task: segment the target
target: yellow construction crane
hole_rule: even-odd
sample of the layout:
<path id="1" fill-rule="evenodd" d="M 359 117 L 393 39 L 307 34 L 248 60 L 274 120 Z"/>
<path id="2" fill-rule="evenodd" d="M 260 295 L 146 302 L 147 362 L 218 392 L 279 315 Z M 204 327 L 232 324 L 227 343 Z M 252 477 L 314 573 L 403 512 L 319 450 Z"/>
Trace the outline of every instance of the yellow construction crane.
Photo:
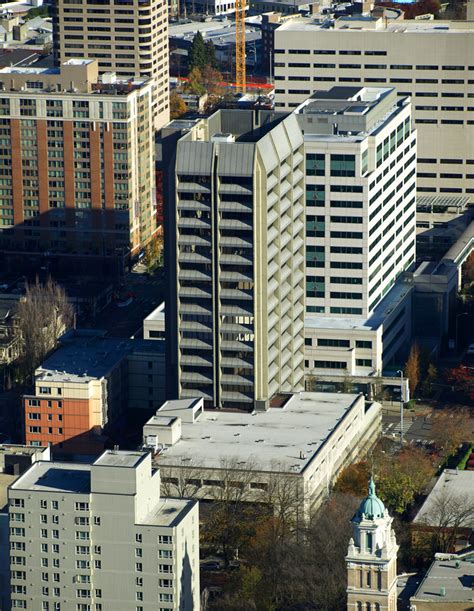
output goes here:
<path id="1" fill-rule="evenodd" d="M 245 28 L 245 22 L 246 0 L 236 0 L 235 9 L 236 44 L 236 89 L 243 94 L 246 92 L 246 51 Z"/>

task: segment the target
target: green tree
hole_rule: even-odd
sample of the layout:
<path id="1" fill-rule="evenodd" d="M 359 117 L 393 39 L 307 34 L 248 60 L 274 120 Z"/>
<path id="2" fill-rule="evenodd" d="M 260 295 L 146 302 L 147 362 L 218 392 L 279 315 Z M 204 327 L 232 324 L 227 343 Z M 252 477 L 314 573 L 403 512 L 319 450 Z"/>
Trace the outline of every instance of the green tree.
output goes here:
<path id="1" fill-rule="evenodd" d="M 206 65 L 212 68 L 216 68 L 217 66 L 217 62 L 214 43 L 210 40 L 205 42 L 206 61 Z"/>
<path id="2" fill-rule="evenodd" d="M 188 54 L 188 66 L 190 71 L 194 68 L 202 69 L 208 62 L 208 51 L 201 32 L 198 31 L 194 37 L 190 48 Z"/>

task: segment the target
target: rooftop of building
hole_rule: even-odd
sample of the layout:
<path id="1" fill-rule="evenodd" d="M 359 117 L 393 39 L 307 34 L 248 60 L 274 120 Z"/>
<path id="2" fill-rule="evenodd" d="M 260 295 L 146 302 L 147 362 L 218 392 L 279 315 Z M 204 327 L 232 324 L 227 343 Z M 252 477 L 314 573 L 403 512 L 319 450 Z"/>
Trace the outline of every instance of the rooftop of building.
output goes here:
<path id="1" fill-rule="evenodd" d="M 276 469 L 301 474 L 334 432 L 336 428 L 362 398 L 358 395 L 333 393 L 303 392 L 291 396 L 282 407 L 275 407 L 263 412 L 255 412 L 251 414 L 241 412 L 205 411 L 192 423 L 182 422 L 182 438 L 172 446 L 167 448 L 157 459 L 157 466 L 198 465 L 205 468 L 220 468 L 226 459 L 235 460 L 244 468 L 254 464 L 257 471 L 270 471 Z"/>
<path id="2" fill-rule="evenodd" d="M 15 66 L 27 66 L 35 63 L 44 57 L 40 52 L 22 48 L 20 49 L 2 49 L 0 52 L 0 68 Z"/>
<path id="3" fill-rule="evenodd" d="M 109 467 L 117 467 L 134 468 L 143 461 L 146 456 L 143 452 L 126 451 L 106 450 L 102 455 L 95 460 L 93 464 L 94 466 Z"/>
<path id="4" fill-rule="evenodd" d="M 181 520 L 197 502 L 197 501 L 165 497 L 161 497 L 159 502 L 149 514 L 145 518 L 142 523 L 148 526 L 168 527 L 172 527 L 181 521 Z"/>
<path id="5" fill-rule="evenodd" d="M 441 474 L 432 490 L 418 512 L 413 521 L 414 523 L 425 524 L 436 523 L 440 502 L 450 499 L 455 500 L 463 500 L 472 507 L 474 503 L 474 471 L 451 469 L 445 469 Z M 474 516 L 469 524 L 465 525 L 474 528 Z"/>
<path id="6" fill-rule="evenodd" d="M 13 455 L 34 456 L 46 450 L 46 446 L 29 446 L 18 444 L 0 444 L 0 454 Z"/>
<path id="7" fill-rule="evenodd" d="M 58 349 L 42 363 L 36 371 L 36 381 L 88 383 L 93 380 L 105 377 L 129 354 L 145 349 L 150 352 L 162 353 L 164 349 L 163 342 L 148 340 L 103 337 L 99 330 L 74 330 L 61 338 L 61 343 Z"/>
<path id="8" fill-rule="evenodd" d="M 411 603 L 426 601 L 432 601 L 438 603 L 440 609 L 443 604 L 448 605 L 455 602 L 472 602 L 473 604 L 462 608 L 471 608 L 474 606 L 474 554 L 463 556 L 437 554 L 415 594 L 411 599 Z"/>
<path id="9" fill-rule="evenodd" d="M 418 20 L 401 20 L 387 21 L 380 17 L 376 19 L 364 19 L 359 16 L 350 17 L 346 16 L 340 18 L 334 22 L 322 21 L 309 17 L 285 21 L 277 31 L 293 31 L 298 32 L 319 30 L 330 33 L 339 32 L 357 32 L 364 31 L 383 34 L 390 33 L 399 33 L 442 34 L 466 33 L 474 30 L 474 22 L 460 21 Z M 378 23 L 379 27 L 374 28 L 374 23 Z"/>
<path id="10" fill-rule="evenodd" d="M 392 87 L 360 87 L 336 86 L 326 91 L 316 91 L 296 108 L 294 112 L 298 118 L 301 128 L 304 132 L 305 141 L 309 142 L 312 140 L 337 141 L 341 140 L 355 142 L 360 142 L 369 135 L 375 135 L 390 122 L 393 118 L 410 99 L 406 96 L 397 97 L 396 89 Z"/>
<path id="11" fill-rule="evenodd" d="M 411 286 L 400 279 L 394 285 L 374 310 L 369 318 L 359 317 L 361 318 L 351 317 L 351 318 L 310 315 L 305 315 L 305 328 L 329 329 L 348 330 L 376 331 L 402 302 L 406 299 L 411 290 Z"/>
<path id="12" fill-rule="evenodd" d="M 145 319 L 145 320 L 150 321 L 163 320 L 165 316 L 165 302 L 163 301 L 160 305 L 153 310 Z"/>
<path id="13" fill-rule="evenodd" d="M 90 488 L 90 465 L 78 463 L 64 463 L 39 461 L 34 463 L 29 469 L 12 484 L 11 489 L 18 490 L 65 493 L 65 492 L 89 494 Z"/>

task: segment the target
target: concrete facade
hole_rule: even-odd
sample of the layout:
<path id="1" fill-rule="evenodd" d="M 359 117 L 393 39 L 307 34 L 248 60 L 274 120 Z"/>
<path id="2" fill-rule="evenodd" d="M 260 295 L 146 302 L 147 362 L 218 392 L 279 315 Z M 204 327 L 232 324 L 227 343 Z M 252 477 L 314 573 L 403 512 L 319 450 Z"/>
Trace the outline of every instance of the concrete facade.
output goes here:
<path id="1" fill-rule="evenodd" d="M 304 297 L 304 170 L 303 139 L 295 117 L 263 112 L 222 110 L 204 120 L 172 122 L 164 134 L 164 156 L 170 160 L 167 176 L 168 221 L 166 250 L 168 289 L 166 316 L 168 363 L 171 370 L 175 367 L 179 375 L 167 396 L 183 398 L 203 396 L 208 407 L 233 407 L 250 411 L 256 406 L 266 408 L 270 399 L 278 393 L 302 390 L 304 373 L 303 335 Z"/>
<path id="2" fill-rule="evenodd" d="M 363 395 L 303 392 L 297 394 L 279 396 L 278 405 L 266 411 L 253 413 L 202 411 L 199 400 L 169 401 L 157 411 L 158 426 L 154 427 L 156 455 L 154 460 L 162 473 L 163 484 L 171 496 L 178 496 L 184 488 L 195 497 L 210 500 L 218 498 L 220 491 L 228 486 L 238 487 L 248 502 L 270 503 L 275 490 L 280 486 L 291 492 L 302 514 L 320 507 L 341 469 L 351 462 L 366 455 L 379 436 L 381 429 L 381 406 L 377 402 L 365 403 Z M 167 443 L 176 425 L 174 419 L 180 419 L 181 433 L 173 437 L 173 442 Z M 145 425 L 144 432 L 151 431 L 150 422 Z M 163 432 L 167 426 L 170 432 Z"/>
<path id="3" fill-rule="evenodd" d="M 33 609 L 52 609 L 63 611 L 138 611 L 199 610 L 199 525 L 197 502 L 164 498 L 160 497 L 160 472 L 152 470 L 150 453 L 118 451 L 106 451 L 91 465 L 75 463 L 36 463 L 10 486 L 9 493 L 11 586 L 12 590 L 12 608 Z"/>
<path id="4" fill-rule="evenodd" d="M 97 58 L 100 72 L 115 72 L 120 80 L 140 77 L 153 78 L 153 113 L 155 129 L 159 129 L 169 121 L 169 88 L 168 27 L 168 4 L 159 0 L 131 0 L 126 3 L 119 0 L 112 0 L 106 4 L 102 2 L 88 2 L 83 4 L 81 0 L 59 0 L 53 3 L 54 53 L 56 61 L 60 63 L 72 57 Z"/>
<path id="5" fill-rule="evenodd" d="M 0 70 L 0 83 L 3 88 L 0 109 L 2 117 L 0 129 L 2 180 L 0 222 L 0 250 L 19 254 L 54 253 L 71 258 L 81 255 L 89 258 L 89 263 L 104 259 L 113 260 L 112 265 L 117 266 L 116 259 L 135 254 L 150 240 L 156 229 L 154 202 L 154 148 L 152 122 L 152 83 L 145 79 L 128 83 L 99 81 L 97 60 L 69 60 L 59 68 L 25 68 L 7 67 Z"/>
<path id="6" fill-rule="evenodd" d="M 296 107 L 317 89 L 328 89 L 335 85 L 354 86 L 358 85 L 396 87 L 400 94 L 412 96 L 414 123 L 419 132 L 418 145 L 418 193 L 453 193 L 467 195 L 473 200 L 474 156 L 474 96 L 472 92 L 474 63 L 474 31 L 472 23 L 460 21 L 455 22 L 407 20 L 390 22 L 382 18 L 348 18 L 339 19 L 329 25 L 321 25 L 310 19 L 298 19 L 284 24 L 275 31 L 275 61 L 276 109 L 287 110 Z"/>
<path id="7" fill-rule="evenodd" d="M 164 349 L 161 343 L 138 340 L 120 340 L 101 337 L 100 332 L 74 331 L 65 336 L 59 348 L 35 371 L 35 394 L 23 396 L 24 422 L 26 443 L 31 446 L 52 445 L 55 450 L 66 453 L 97 454 L 103 449 L 106 439 L 103 435 L 104 429 L 109 423 L 113 423 L 127 408 L 140 409 L 149 409 L 161 404 L 165 395 L 165 374 Z"/>
<path id="8" fill-rule="evenodd" d="M 330 91 L 317 91 L 294 111 L 304 135 L 306 162 L 306 281 L 305 364 L 306 372 L 358 375 L 370 375 L 383 370 L 404 343 L 411 338 L 409 287 L 396 279 L 415 262 L 416 131 L 411 124 L 411 106 L 408 98 L 399 98 L 393 88 L 335 86 Z"/>

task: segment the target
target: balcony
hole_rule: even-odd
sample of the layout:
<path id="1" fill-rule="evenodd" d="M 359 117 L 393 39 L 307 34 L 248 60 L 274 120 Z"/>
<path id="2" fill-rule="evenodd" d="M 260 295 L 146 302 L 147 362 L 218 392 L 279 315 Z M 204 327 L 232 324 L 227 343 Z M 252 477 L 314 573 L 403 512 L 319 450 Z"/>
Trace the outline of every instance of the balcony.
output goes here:
<path id="1" fill-rule="evenodd" d="M 247 403 L 253 404 L 254 398 L 252 394 L 241 393 L 239 392 L 234 392 L 222 390 L 222 399 L 224 402 Z"/>
<path id="2" fill-rule="evenodd" d="M 222 356 L 221 361 L 221 365 L 224 367 L 230 367 L 246 369 L 253 369 L 254 363 L 253 365 L 253 361 L 247 361 L 243 359 L 238 357 L 226 356 Z"/>
<path id="3" fill-rule="evenodd" d="M 246 195 L 251 197 L 253 192 L 252 189 L 240 185 L 234 184 L 221 184 L 219 187 L 219 194 L 242 195 Z"/>
<path id="4" fill-rule="evenodd" d="M 203 384 L 208 385 L 206 384 L 213 385 L 213 379 L 202 374 L 197 372 L 193 372 L 181 371 L 181 382 L 188 382 Z"/>
<path id="5" fill-rule="evenodd" d="M 235 271 L 222 271 L 220 275 L 220 280 L 224 282 L 253 282 L 253 274 L 251 269 L 249 273 L 244 273 L 240 271 L 239 272 Z"/>
<path id="6" fill-rule="evenodd" d="M 189 389 L 182 386 L 181 389 L 180 396 L 183 398 L 194 398 L 198 397 L 208 401 L 213 401 L 213 396 L 208 392 L 206 392 L 201 389 L 195 389 L 193 388 Z"/>
<path id="7" fill-rule="evenodd" d="M 243 334 L 241 335 L 253 334 L 253 325 L 247 325 L 236 323 L 222 323 L 220 329 L 221 333 L 236 334 Z"/>
<path id="8" fill-rule="evenodd" d="M 253 259 L 250 257 L 246 257 L 241 255 L 235 254 L 222 254 L 220 257 L 220 261 L 222 264 L 233 265 L 246 265 L 253 266 Z"/>
<path id="9" fill-rule="evenodd" d="M 179 195 L 179 192 L 193 193 L 197 193 L 210 194 L 211 192 L 210 187 L 200 184 L 196 182 L 184 182 L 178 181 L 177 189 Z"/>
<path id="10" fill-rule="evenodd" d="M 241 341 L 237 339 L 235 340 L 230 340 L 226 339 L 221 341 L 220 346 L 221 344 L 221 350 L 236 352 L 246 352 L 248 353 L 253 352 L 253 343 L 249 342 Z"/>
<path id="11" fill-rule="evenodd" d="M 209 338 L 209 342 L 206 342 L 201 339 L 195 338 L 184 338 L 180 340 L 180 348 L 196 349 L 211 350 L 213 349 L 212 339 L 212 335 L 210 333 Z"/>
<path id="12" fill-rule="evenodd" d="M 220 222 L 220 228 L 222 229 L 239 230 L 237 231 L 248 230 L 253 230 L 253 224 L 252 220 L 246 220 L 243 218 L 241 219 L 222 219 Z"/>
<path id="13" fill-rule="evenodd" d="M 180 303 L 179 310 L 180 314 L 192 314 L 204 316 L 208 316 L 210 320 L 212 316 L 212 312 L 211 308 L 206 308 L 198 304 L 194 303 Z"/>
<path id="14" fill-rule="evenodd" d="M 219 210 L 226 212 L 233 212 L 252 213 L 252 203 L 251 201 L 247 204 L 241 202 L 231 201 L 221 201 L 219 204 Z"/>
<path id="15" fill-rule="evenodd" d="M 191 252 L 185 252 L 181 251 L 178 256 L 179 263 L 187 262 L 199 264 L 211 264 L 212 260 L 210 255 L 206 256 L 199 253 Z"/>
<path id="16" fill-rule="evenodd" d="M 221 383 L 224 384 L 233 385 L 243 387 L 253 387 L 254 383 L 253 377 L 248 377 L 236 374 L 221 374 Z"/>
<path id="17" fill-rule="evenodd" d="M 188 280 L 211 281 L 211 272 L 204 272 L 197 270 L 179 269 L 178 275 L 179 281 Z"/>
<path id="18" fill-rule="evenodd" d="M 208 291 L 198 287 L 179 287 L 179 297 L 194 297 L 205 298 L 212 299 L 212 291 L 210 286 Z"/>
<path id="19" fill-rule="evenodd" d="M 221 289 L 220 294 L 221 299 L 230 299 L 240 301 L 249 301 L 253 300 L 253 295 L 251 291 L 247 291 L 236 289 Z"/>
<path id="20" fill-rule="evenodd" d="M 226 247 L 246 248 L 251 249 L 253 248 L 253 241 L 245 239 L 241 237 L 225 236 L 221 236 L 219 241 L 221 246 Z"/>
<path id="21" fill-rule="evenodd" d="M 184 354 L 182 352 L 180 360 L 181 364 L 186 365 L 191 365 L 197 367 L 208 367 L 212 368 L 213 364 L 212 359 L 207 359 L 201 356 Z"/>
<path id="22" fill-rule="evenodd" d="M 189 200 L 180 200 L 177 205 L 178 210 L 194 210 L 192 211 L 200 210 L 210 212 L 210 205 L 201 201 Z"/>
<path id="23" fill-rule="evenodd" d="M 178 227 L 181 228 L 204 229 L 209 229 L 210 231 L 211 226 L 211 222 L 207 220 L 199 219 L 201 218 L 185 217 L 180 217 L 178 220 Z"/>
<path id="24" fill-rule="evenodd" d="M 193 235 L 184 234 L 180 234 L 178 240 L 178 245 L 195 245 L 211 247 L 211 240 L 209 236 L 209 239 L 200 236 L 195 234 Z"/>
<path id="25" fill-rule="evenodd" d="M 235 316 L 247 316 L 245 317 L 253 316 L 253 309 L 251 308 L 246 309 L 240 305 L 236 304 L 222 304 L 220 308 L 220 314 L 224 315 Z"/>
<path id="26" fill-rule="evenodd" d="M 196 321 L 182 321 L 180 325 L 181 330 L 186 331 L 209 333 L 210 335 L 212 332 L 212 323 L 206 324 Z"/>

